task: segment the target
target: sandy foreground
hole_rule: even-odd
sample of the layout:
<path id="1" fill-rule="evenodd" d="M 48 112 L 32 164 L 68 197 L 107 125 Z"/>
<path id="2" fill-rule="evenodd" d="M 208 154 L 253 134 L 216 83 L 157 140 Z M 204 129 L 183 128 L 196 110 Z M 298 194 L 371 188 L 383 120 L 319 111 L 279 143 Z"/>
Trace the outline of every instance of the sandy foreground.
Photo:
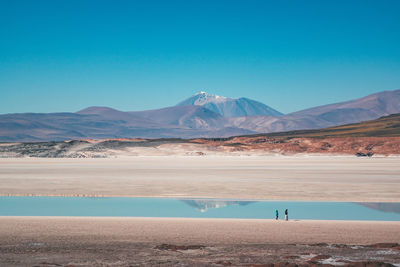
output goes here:
<path id="1" fill-rule="evenodd" d="M 156 218 L 88 218 L 66 217 L 0 217 L 0 266 L 103 266 L 107 265 L 120 266 L 169 266 L 173 265 L 186 266 L 246 266 L 284 262 L 299 264 L 320 264 L 324 263 L 337 264 L 372 261 L 376 264 L 384 262 L 393 264 L 400 263 L 400 244 L 367 245 L 383 242 L 400 242 L 400 222 L 315 221 L 290 221 L 258 220 Z"/>
<path id="2" fill-rule="evenodd" d="M 118 239 L 120 241 L 160 243 L 199 244 L 230 244 L 234 243 L 249 244 L 271 243 L 280 244 L 298 243 L 311 244 L 319 242 L 341 244 L 356 244 L 363 245 L 384 242 L 400 242 L 400 222 L 358 221 L 340 221 L 294 220 L 289 221 L 264 219 L 224 219 L 168 218 L 132 218 L 110 217 L 0 217 L 0 234 L 2 238 L 7 236 L 31 239 L 40 239 L 44 242 L 55 241 L 56 237 L 66 237 L 70 240 L 79 240 L 83 242 Z"/>
<path id="3" fill-rule="evenodd" d="M 400 157 L 376 158 L 359 158 L 352 156 L 290 156 L 173 156 L 148 156 L 144 157 L 127 157 L 96 159 L 90 158 L 76 159 L 58 158 L 54 159 L 42 158 L 0 158 L 0 195 L 51 195 L 66 196 L 83 195 L 90 196 L 175 197 L 255 199 L 286 200 L 350 201 L 371 202 L 400 202 Z"/>

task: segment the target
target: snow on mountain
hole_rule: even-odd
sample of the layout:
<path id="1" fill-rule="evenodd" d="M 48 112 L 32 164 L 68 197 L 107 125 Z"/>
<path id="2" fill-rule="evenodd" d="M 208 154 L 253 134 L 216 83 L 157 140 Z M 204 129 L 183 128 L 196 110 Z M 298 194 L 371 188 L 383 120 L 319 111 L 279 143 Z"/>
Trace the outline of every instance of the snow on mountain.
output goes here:
<path id="1" fill-rule="evenodd" d="M 236 99 L 210 94 L 202 91 L 177 104 L 177 106 L 184 106 L 191 105 L 202 106 L 208 109 L 225 117 L 255 116 L 257 115 L 274 116 L 279 116 L 283 114 L 266 105 L 260 102 L 251 99 L 243 98 Z"/>
<path id="2" fill-rule="evenodd" d="M 193 99 L 195 100 L 193 104 L 194 105 L 198 105 L 200 106 L 211 103 L 220 103 L 228 101 L 233 100 L 232 98 L 227 98 L 227 97 L 209 94 L 203 91 L 202 91 L 198 93 L 197 93 Z"/>

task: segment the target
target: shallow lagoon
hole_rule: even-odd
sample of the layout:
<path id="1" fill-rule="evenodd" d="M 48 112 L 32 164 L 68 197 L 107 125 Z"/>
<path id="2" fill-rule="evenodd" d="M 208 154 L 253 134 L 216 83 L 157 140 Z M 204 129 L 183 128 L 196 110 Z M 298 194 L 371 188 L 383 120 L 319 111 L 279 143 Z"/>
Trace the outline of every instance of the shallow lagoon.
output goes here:
<path id="1" fill-rule="evenodd" d="M 293 201 L 246 201 L 215 199 L 179 199 L 161 198 L 89 197 L 18 197 L 2 196 L 0 200 L 0 216 L 89 216 L 134 217 L 175 217 L 198 218 L 232 218 L 255 219 L 275 219 L 275 209 L 279 209 L 280 219 L 284 219 L 284 209 L 289 209 L 289 219 L 338 220 L 367 220 L 390 221 L 400 221 L 400 203 L 362 203 L 340 202 L 315 202 Z"/>

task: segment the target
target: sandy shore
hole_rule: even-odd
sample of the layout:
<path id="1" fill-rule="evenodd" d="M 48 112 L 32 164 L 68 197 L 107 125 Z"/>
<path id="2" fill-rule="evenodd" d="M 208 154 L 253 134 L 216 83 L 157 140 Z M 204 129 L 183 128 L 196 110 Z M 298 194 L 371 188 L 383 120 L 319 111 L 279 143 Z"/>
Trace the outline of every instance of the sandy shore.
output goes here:
<path id="1" fill-rule="evenodd" d="M 9 266 L 61 266 L 65 265 L 82 266 L 106 265 L 119 266 L 152 266 L 156 265 L 167 266 L 175 265 L 186 266 L 219 266 L 223 265 L 246 266 L 284 261 L 300 264 L 316 261 L 320 263 L 327 261 L 331 263 L 343 261 L 354 262 L 374 260 L 395 263 L 400 261 L 399 247 L 393 248 L 389 245 L 369 247 L 365 245 L 383 242 L 400 242 L 400 222 L 313 221 L 236 220 L 226 219 L 126 218 L 26 217 L 0 217 L 0 265 Z"/>
<path id="2" fill-rule="evenodd" d="M 321 221 L 309 220 L 295 221 L 243 219 L 206 219 L 184 218 L 140 218 L 100 217 L 0 217 L 0 235 L 2 243 L 9 238 L 33 239 L 45 242 L 67 238 L 69 242 L 75 239 L 81 242 L 107 242 L 114 239 L 124 241 L 144 243 L 148 242 L 152 243 L 207 244 L 243 244 L 278 243 L 285 244 L 294 243 L 309 244 L 321 242 L 339 244 L 368 244 L 384 242 L 400 242 L 400 222 L 358 221 Z"/>
<path id="3" fill-rule="evenodd" d="M 91 196 L 121 196 L 219 198 L 289 200 L 349 201 L 368 202 L 400 202 L 400 157 L 386 158 L 368 158 L 319 156 L 210 156 L 150 156 L 146 157 L 128 157 L 97 159 L 0 158 L 0 195 L 47 195 L 70 196 L 80 195 Z"/>

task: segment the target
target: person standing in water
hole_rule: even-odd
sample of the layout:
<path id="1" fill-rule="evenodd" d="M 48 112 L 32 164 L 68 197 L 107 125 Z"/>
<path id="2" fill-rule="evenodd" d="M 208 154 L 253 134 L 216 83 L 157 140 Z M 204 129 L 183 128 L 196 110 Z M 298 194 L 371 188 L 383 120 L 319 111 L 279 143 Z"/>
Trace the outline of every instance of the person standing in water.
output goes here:
<path id="1" fill-rule="evenodd" d="M 276 210 L 276 220 L 278 220 L 279 214 L 278 210 Z"/>
<path id="2" fill-rule="evenodd" d="M 288 221 L 288 209 L 286 209 L 285 212 L 285 220 Z"/>

